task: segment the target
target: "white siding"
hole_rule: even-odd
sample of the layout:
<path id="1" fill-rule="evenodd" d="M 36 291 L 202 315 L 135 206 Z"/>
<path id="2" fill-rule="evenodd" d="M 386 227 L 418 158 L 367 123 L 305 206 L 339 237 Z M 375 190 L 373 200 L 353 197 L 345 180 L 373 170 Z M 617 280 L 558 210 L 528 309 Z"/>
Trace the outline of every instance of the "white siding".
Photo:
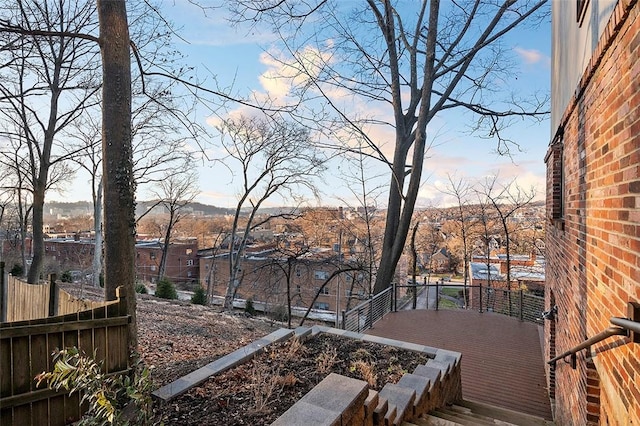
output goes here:
<path id="1" fill-rule="evenodd" d="M 581 26 L 577 23 L 577 0 L 552 0 L 552 96 L 551 137 L 553 137 L 568 104 L 575 92 L 586 67 L 616 4 L 618 0 L 588 0 L 587 11 Z"/>

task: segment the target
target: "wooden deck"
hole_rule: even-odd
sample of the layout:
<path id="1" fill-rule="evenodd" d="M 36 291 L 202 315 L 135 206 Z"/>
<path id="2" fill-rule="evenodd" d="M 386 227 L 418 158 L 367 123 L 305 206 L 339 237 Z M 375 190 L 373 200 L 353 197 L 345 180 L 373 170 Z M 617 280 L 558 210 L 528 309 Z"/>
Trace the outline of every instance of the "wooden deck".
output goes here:
<path id="1" fill-rule="evenodd" d="M 544 361 L 542 355 L 540 327 L 536 325 L 498 314 L 459 310 L 409 310 L 389 314 L 365 333 L 461 352 L 462 354 L 462 376 L 463 398 L 486 403 L 552 420 L 552 417 L 544 373 Z"/>

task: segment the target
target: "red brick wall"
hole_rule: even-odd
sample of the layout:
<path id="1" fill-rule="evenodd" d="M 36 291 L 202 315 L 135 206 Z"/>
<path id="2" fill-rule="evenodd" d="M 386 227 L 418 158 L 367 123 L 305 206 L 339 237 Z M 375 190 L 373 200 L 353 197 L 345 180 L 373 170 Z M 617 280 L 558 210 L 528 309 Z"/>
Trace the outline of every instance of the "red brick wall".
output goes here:
<path id="1" fill-rule="evenodd" d="M 610 326 L 609 319 L 614 316 L 626 317 L 628 301 L 640 301 L 640 9 L 635 0 L 620 0 L 576 92 L 574 99 L 565 112 L 561 126 L 547 156 L 547 214 L 549 221 L 547 232 L 547 295 L 549 306 L 552 293 L 559 309 L 555 327 L 545 326 L 546 357 L 553 352 L 561 353 Z M 561 361 L 555 371 L 556 424 L 640 424 L 640 344 L 625 344 L 625 338 L 615 337 L 591 348 L 592 360 L 585 359 L 585 351 L 579 352 L 576 370 Z M 563 208 L 558 216 L 558 176 L 562 178 Z M 556 168 L 564 162 L 562 173 Z"/>

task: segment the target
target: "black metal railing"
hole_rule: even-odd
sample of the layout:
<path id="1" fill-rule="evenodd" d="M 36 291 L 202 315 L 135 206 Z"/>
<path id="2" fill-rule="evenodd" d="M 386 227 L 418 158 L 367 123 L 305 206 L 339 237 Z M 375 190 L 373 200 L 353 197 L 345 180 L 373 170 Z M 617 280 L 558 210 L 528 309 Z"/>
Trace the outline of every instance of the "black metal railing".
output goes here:
<path id="1" fill-rule="evenodd" d="M 393 286 L 388 288 L 365 301 L 359 304 L 355 307 L 347 311 L 342 311 L 342 329 L 359 332 L 371 328 L 375 322 L 383 318 L 387 313 L 391 312 L 393 304 Z"/>
<path id="2" fill-rule="evenodd" d="M 409 306 L 413 308 L 415 298 L 420 300 L 415 304 L 418 309 L 431 309 L 435 310 L 448 309 L 472 309 L 481 312 L 492 312 L 518 318 L 522 321 L 532 322 L 538 324 L 542 322 L 541 315 L 544 309 L 544 297 L 530 293 L 522 289 L 512 290 L 479 285 L 466 285 L 443 282 L 437 282 L 433 284 L 396 285 L 394 293 L 394 310 L 402 310 Z"/>

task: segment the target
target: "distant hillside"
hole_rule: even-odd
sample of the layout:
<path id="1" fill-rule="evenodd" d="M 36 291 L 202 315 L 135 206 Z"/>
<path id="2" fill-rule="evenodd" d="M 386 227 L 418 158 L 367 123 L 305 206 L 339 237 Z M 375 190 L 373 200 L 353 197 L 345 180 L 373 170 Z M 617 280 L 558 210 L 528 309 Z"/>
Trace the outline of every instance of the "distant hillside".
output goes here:
<path id="1" fill-rule="evenodd" d="M 69 202 L 49 201 L 51 202 L 46 202 L 44 208 L 46 213 L 68 215 L 77 215 L 85 213 L 88 214 L 92 214 L 93 210 L 93 204 L 87 201 Z M 197 202 L 193 202 L 188 205 L 195 212 L 202 212 L 203 215 L 210 216 L 233 214 L 234 210 L 226 208 L 222 208 Z M 138 200 L 136 203 L 136 208 L 138 215 L 153 205 L 156 201 L 144 200 Z"/>

